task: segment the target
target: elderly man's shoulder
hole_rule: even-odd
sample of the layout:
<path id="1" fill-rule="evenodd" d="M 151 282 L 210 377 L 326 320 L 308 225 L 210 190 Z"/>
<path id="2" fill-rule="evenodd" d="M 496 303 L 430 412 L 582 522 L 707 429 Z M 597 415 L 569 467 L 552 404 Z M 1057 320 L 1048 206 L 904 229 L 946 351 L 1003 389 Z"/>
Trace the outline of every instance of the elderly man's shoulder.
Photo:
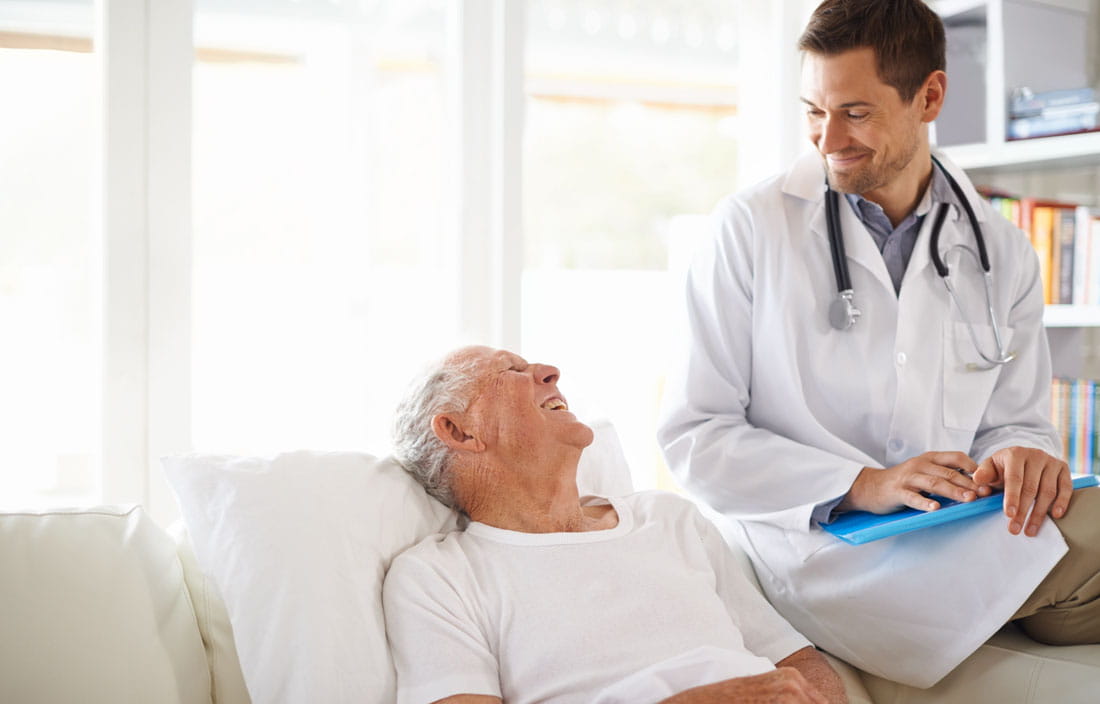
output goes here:
<path id="1" fill-rule="evenodd" d="M 406 549 L 393 558 L 386 572 L 386 582 L 406 580 L 417 581 L 432 573 L 441 574 L 453 573 L 468 563 L 463 542 L 464 534 L 460 531 L 451 531 L 429 535 Z"/>

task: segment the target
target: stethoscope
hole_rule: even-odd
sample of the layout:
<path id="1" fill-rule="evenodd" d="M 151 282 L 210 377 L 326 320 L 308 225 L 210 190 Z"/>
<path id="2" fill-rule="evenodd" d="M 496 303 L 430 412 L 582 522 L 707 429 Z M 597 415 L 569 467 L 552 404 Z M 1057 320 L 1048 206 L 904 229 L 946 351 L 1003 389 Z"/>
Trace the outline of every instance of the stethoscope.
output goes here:
<path id="1" fill-rule="evenodd" d="M 966 325 L 970 337 L 979 355 L 990 366 L 984 367 L 974 364 L 966 365 L 969 370 L 996 368 L 1015 359 L 1016 354 L 1005 349 L 992 305 L 992 274 L 984 239 L 974 211 L 960 186 L 936 158 L 932 157 L 933 164 L 942 172 L 965 211 L 974 234 L 978 250 L 977 256 L 972 249 L 961 244 L 949 249 L 947 253 L 958 247 L 977 259 L 982 269 L 988 315 L 997 348 L 996 356 L 987 356 L 982 350 L 973 327 L 962 308 L 949 278 L 949 271 L 938 251 L 939 235 L 950 207 L 949 203 L 940 203 L 934 219 L 929 244 L 931 260 Z M 826 179 L 826 221 L 838 297 L 829 305 L 828 316 L 832 328 L 842 331 L 850 329 L 863 313 L 855 306 L 840 222 L 837 191 L 832 190 Z"/>

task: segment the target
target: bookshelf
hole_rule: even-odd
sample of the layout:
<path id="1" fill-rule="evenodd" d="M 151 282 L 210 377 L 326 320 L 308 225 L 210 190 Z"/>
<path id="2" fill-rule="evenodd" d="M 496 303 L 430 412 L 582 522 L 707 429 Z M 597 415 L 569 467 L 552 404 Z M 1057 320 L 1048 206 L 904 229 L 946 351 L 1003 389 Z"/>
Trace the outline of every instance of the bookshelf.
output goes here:
<path id="1" fill-rule="evenodd" d="M 1025 169 L 1060 169 L 1080 167 L 1094 167 L 1100 164 L 1100 132 L 1055 136 L 1025 140 L 991 143 L 973 143 L 946 147 L 949 156 L 961 167 L 978 177 L 1002 173 L 1012 173 Z"/>
<path id="2" fill-rule="evenodd" d="M 1044 314 L 1044 323 L 1047 328 L 1065 328 L 1100 327 L 1100 306 L 1094 305 L 1071 305 L 1057 304 L 1046 306 Z"/>
<path id="3" fill-rule="evenodd" d="M 1007 108 L 1012 89 L 1025 86 L 1037 92 L 1089 86 L 1100 89 L 1100 0 L 942 0 L 931 4 L 943 18 L 948 36 L 948 100 L 934 130 L 934 139 L 951 159 L 965 169 L 975 183 L 1024 196 L 1066 201 L 1100 209 L 1100 131 L 1020 140 L 1006 140 Z M 1049 305 L 1044 314 L 1056 375 L 1100 379 L 1100 306 Z"/>
<path id="4" fill-rule="evenodd" d="M 933 130 L 933 138 L 952 160 L 967 171 L 974 183 L 1018 196 L 1067 202 L 1100 210 L 1100 131 L 1008 141 L 1010 95 L 1015 88 L 1027 87 L 1036 92 L 1092 87 L 1100 89 L 1100 0 L 943 0 L 932 3 L 947 28 L 947 103 Z M 1052 388 L 1052 410 L 1056 425 L 1062 431 L 1066 457 L 1074 471 L 1097 471 L 1100 466 L 1100 389 L 1100 305 L 1047 305 L 1043 315 L 1055 378 Z M 1091 272 L 1094 283 L 1100 272 Z"/>
<path id="5" fill-rule="evenodd" d="M 944 20 L 948 41 L 948 97 L 943 111 L 934 128 L 933 137 L 948 156 L 969 173 L 974 183 L 1019 196 L 1078 204 L 1100 211 L 1100 131 L 1008 141 L 1010 99 L 1015 89 L 1026 87 L 1037 93 L 1090 87 L 1100 90 L 1100 0 L 942 0 L 931 3 Z M 1100 440 L 1096 420 L 1100 415 L 1100 398 L 1095 390 L 1100 381 L 1100 305 L 1062 305 L 1047 305 L 1044 314 L 1055 380 L 1052 390 L 1052 416 L 1063 434 L 1066 457 L 1075 471 L 1096 471 L 1100 464 Z M 1092 271 L 1088 278 L 1095 282 L 1100 272 Z M 1092 396 L 1092 406 L 1078 400 Z"/>

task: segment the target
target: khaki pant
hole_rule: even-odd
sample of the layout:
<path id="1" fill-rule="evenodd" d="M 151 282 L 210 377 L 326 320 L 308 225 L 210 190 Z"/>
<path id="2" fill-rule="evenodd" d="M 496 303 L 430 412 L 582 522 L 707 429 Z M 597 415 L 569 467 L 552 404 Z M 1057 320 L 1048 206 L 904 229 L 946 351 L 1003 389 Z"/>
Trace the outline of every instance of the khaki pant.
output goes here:
<path id="1" fill-rule="evenodd" d="M 1070 549 L 1016 613 L 1013 618 L 1025 633 L 1039 642 L 1055 645 L 1066 645 L 1088 643 L 1100 643 L 1100 486 L 1075 491 L 1065 517 L 1054 520 Z"/>

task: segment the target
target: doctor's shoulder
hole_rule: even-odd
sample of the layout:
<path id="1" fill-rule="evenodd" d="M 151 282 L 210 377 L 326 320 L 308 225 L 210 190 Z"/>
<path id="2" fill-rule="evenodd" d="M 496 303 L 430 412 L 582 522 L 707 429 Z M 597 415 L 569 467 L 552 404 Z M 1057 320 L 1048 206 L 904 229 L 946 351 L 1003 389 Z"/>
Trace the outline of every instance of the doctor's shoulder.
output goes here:
<path id="1" fill-rule="evenodd" d="M 711 213 L 711 231 L 714 236 L 720 238 L 735 237 L 745 239 L 768 235 L 778 222 L 782 222 L 787 209 L 796 204 L 783 191 L 781 178 L 777 176 L 726 196 L 717 203 Z"/>
<path id="2" fill-rule="evenodd" d="M 784 184 L 787 178 L 786 174 L 779 173 L 735 192 L 720 200 L 715 210 L 719 211 L 730 212 L 737 208 L 741 208 L 750 213 L 769 212 L 775 214 L 777 208 L 783 208 L 785 203 L 783 198 Z"/>

